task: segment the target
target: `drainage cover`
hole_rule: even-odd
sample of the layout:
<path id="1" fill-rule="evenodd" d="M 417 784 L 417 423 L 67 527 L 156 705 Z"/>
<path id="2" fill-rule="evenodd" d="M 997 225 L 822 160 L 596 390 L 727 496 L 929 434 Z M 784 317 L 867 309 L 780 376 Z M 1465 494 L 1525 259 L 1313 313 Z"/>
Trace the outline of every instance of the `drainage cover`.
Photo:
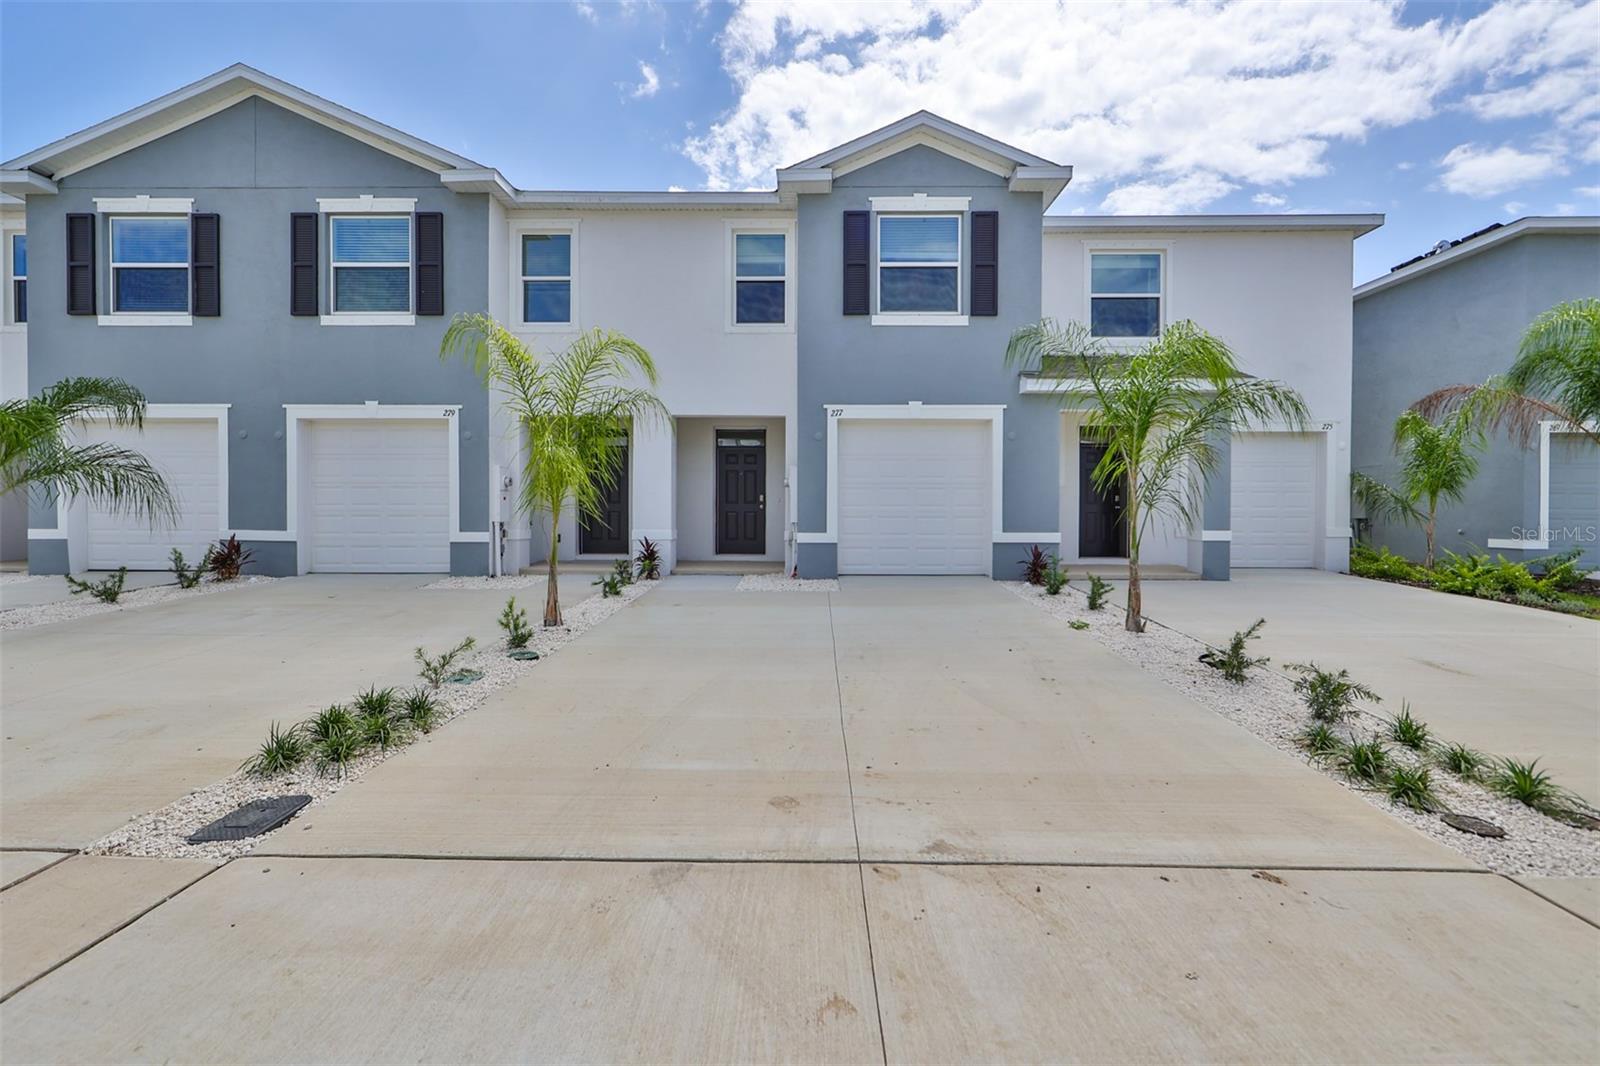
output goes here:
<path id="1" fill-rule="evenodd" d="M 1492 822 L 1472 816 L 1454 813 L 1441 814 L 1441 822 L 1460 831 L 1490 838 L 1500 838 L 1505 836 L 1505 830 Z"/>
<path id="2" fill-rule="evenodd" d="M 458 671 L 450 675 L 445 679 L 446 683 L 462 685 L 476 682 L 484 677 L 484 672 L 469 668 Z"/>
<path id="3" fill-rule="evenodd" d="M 519 661 L 527 661 L 536 660 L 540 657 L 538 652 L 530 649 L 516 649 L 508 652 L 508 658 Z"/>
<path id="4" fill-rule="evenodd" d="M 223 841 L 234 841 L 263 834 L 281 825 L 312 800 L 309 795 L 300 794 L 280 797 L 270 797 L 249 802 L 195 832 L 186 839 L 192 844 Z"/>

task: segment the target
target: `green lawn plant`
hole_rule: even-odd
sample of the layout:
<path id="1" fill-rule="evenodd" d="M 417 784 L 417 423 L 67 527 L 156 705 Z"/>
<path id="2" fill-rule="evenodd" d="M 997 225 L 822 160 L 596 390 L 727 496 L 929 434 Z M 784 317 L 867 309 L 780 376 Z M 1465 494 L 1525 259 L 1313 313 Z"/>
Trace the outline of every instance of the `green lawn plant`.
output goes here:
<path id="1" fill-rule="evenodd" d="M 1419 752 L 1425 751 L 1430 742 L 1430 732 L 1428 726 L 1411 715 L 1408 702 L 1403 701 L 1400 714 L 1391 719 L 1389 726 L 1389 739 L 1411 750 Z"/>
<path id="2" fill-rule="evenodd" d="M 1460 743 L 1452 743 L 1439 747 L 1434 754 L 1435 761 L 1443 768 L 1455 776 L 1468 781 L 1480 781 L 1491 764 L 1490 758 L 1486 755 Z"/>
<path id="3" fill-rule="evenodd" d="M 75 578 L 69 574 L 63 576 L 73 595 L 87 593 L 93 598 L 107 604 L 116 603 L 124 589 L 127 573 L 127 567 L 120 567 L 117 571 L 98 581 L 91 581 Z"/>
<path id="4" fill-rule="evenodd" d="M 476 646 L 475 638 L 468 636 L 452 648 L 435 656 L 430 656 L 423 647 L 417 647 L 414 652 L 414 658 L 419 665 L 419 676 L 432 688 L 438 688 L 455 672 L 457 660 Z"/>
<path id="5" fill-rule="evenodd" d="M 498 620 L 500 626 L 506 634 L 507 649 L 518 650 L 526 648 L 533 635 L 533 630 L 528 624 L 526 610 L 517 607 L 515 597 L 509 598 Z"/>
<path id="6" fill-rule="evenodd" d="M 1344 747 L 1333 758 L 1334 765 L 1348 778 L 1359 783 L 1371 785 L 1382 785 L 1387 779 L 1391 769 L 1391 760 L 1388 750 L 1378 738 L 1353 741 Z"/>
<path id="7" fill-rule="evenodd" d="M 273 776 L 294 770 L 306 759 L 310 750 L 310 744 L 298 726 L 283 730 L 275 721 L 269 728 L 269 735 L 257 753 L 243 764 L 242 769 L 253 776 L 264 777 Z"/>
<path id="8" fill-rule="evenodd" d="M 352 701 L 351 707 L 356 716 L 389 715 L 395 711 L 397 699 L 396 690 L 391 687 L 380 689 L 373 686 L 364 692 L 357 695 Z"/>
<path id="9" fill-rule="evenodd" d="M 1396 803 L 1421 812 L 1435 811 L 1442 805 L 1433 791 L 1431 771 L 1427 765 L 1419 763 L 1415 765 L 1395 764 L 1389 770 L 1383 786 L 1388 798 Z"/>
<path id="10" fill-rule="evenodd" d="M 1353 713 L 1358 700 L 1381 702 L 1381 698 L 1371 689 L 1353 680 L 1345 669 L 1334 672 L 1321 669 L 1314 663 L 1288 664 L 1288 668 L 1301 674 L 1293 683 L 1294 690 L 1300 695 L 1313 719 L 1320 722 L 1337 723 Z"/>
<path id="11" fill-rule="evenodd" d="M 429 689 L 419 686 L 408 691 L 401 700 L 400 712 L 411 726 L 425 734 L 430 733 L 437 724 L 442 711 L 437 699 Z"/>
<path id="12" fill-rule="evenodd" d="M 1235 632 L 1224 650 L 1208 649 L 1199 656 L 1199 661 L 1212 668 L 1220 671 L 1225 679 L 1235 684 L 1242 685 L 1247 681 L 1249 669 L 1269 663 L 1268 657 L 1252 658 L 1245 652 L 1248 642 L 1258 638 L 1260 629 L 1265 625 L 1265 618 L 1260 618 L 1245 630 Z"/>
<path id="13" fill-rule="evenodd" d="M 1537 759 L 1525 763 L 1509 758 L 1503 758 L 1488 772 L 1485 783 L 1494 792 L 1561 821 L 1593 828 L 1600 812 L 1576 794 L 1556 784 L 1547 772 L 1539 769 Z"/>
<path id="14" fill-rule="evenodd" d="M 1110 582 L 1095 574 L 1089 574 L 1089 587 L 1087 591 L 1087 606 L 1090 611 L 1099 611 L 1103 607 L 1107 596 L 1113 588 Z"/>
<path id="15" fill-rule="evenodd" d="M 1067 571 L 1061 567 L 1058 558 L 1052 555 L 1049 559 L 1049 564 L 1043 575 L 1042 581 L 1046 594 L 1053 596 L 1058 596 L 1066 586 L 1068 581 Z"/>
<path id="16" fill-rule="evenodd" d="M 184 555 L 179 548 L 173 547 L 170 554 L 171 568 L 175 575 L 177 584 L 180 589 L 191 589 L 197 587 L 201 582 L 206 572 L 205 559 L 192 567 L 187 565 Z"/>

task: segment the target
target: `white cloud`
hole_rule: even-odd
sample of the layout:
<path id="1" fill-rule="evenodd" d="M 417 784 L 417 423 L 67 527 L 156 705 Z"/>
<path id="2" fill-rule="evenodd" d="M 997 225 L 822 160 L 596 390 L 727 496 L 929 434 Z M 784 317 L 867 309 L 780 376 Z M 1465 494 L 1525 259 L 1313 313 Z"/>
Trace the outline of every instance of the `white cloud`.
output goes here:
<path id="1" fill-rule="evenodd" d="M 1555 149 L 1525 151 L 1506 145 L 1493 148 L 1483 148 L 1473 142 L 1455 146 L 1440 162 L 1440 183 L 1446 191 L 1477 197 L 1493 196 L 1524 184 L 1566 172 L 1560 153 Z"/>
<path id="2" fill-rule="evenodd" d="M 1589 199 L 1600 199 L 1600 185 L 1594 186 L 1584 186 L 1575 188 L 1574 192 L 1583 197 Z"/>
<path id="3" fill-rule="evenodd" d="M 1411 161 L 1401 161 L 1395 165 L 1395 169 L 1403 172 L 1412 170 L 1416 164 Z"/>
<path id="4" fill-rule="evenodd" d="M 640 61 L 638 65 L 641 81 L 632 87 L 629 94 L 635 99 L 648 98 L 656 95 L 660 87 L 660 78 L 654 67 L 646 62 Z"/>
<path id="5" fill-rule="evenodd" d="M 1524 211 L 1527 205 L 1519 201 L 1509 201 L 1503 204 L 1503 209 L 1506 215 L 1513 217 L 1520 216 Z"/>
<path id="6" fill-rule="evenodd" d="M 705 173 L 708 187 L 771 187 L 773 170 L 923 108 L 1076 168 L 1069 193 L 1089 191 L 1106 204 L 1198 208 L 1240 186 L 1288 182 L 1325 173 L 1329 146 L 1428 118 L 1447 106 L 1482 115 L 1549 115 L 1573 139 L 1588 106 L 1575 90 L 1600 71 L 1600 60 L 1582 45 L 1600 31 L 1600 5 L 1502 4 L 1466 20 L 1437 18 L 1415 25 L 1402 24 L 1399 5 L 1372 1 L 1313 5 L 1203 3 L 1153 6 L 1020 4 L 993 0 L 886 0 L 880 4 L 789 0 L 739 6 L 720 37 L 723 59 L 738 92 L 734 107 L 683 149 Z"/>
<path id="7" fill-rule="evenodd" d="M 1263 192 L 1255 195 L 1252 199 L 1254 203 L 1261 206 L 1276 209 L 1284 207 L 1288 202 L 1287 197 Z"/>
<path id="8" fill-rule="evenodd" d="M 1101 203 L 1101 209 L 1113 214 L 1175 214 L 1194 211 L 1238 187 L 1212 173 L 1198 172 L 1168 182 L 1144 181 L 1120 185 L 1105 196 Z"/>
<path id="9" fill-rule="evenodd" d="M 598 23 L 599 19 L 598 13 L 592 4 L 584 0 L 574 0 L 573 6 L 579 15 L 591 23 Z"/>
<path id="10" fill-rule="evenodd" d="M 1576 205 L 1569 203 L 1556 203 L 1554 213 L 1559 216 L 1569 216 L 1577 213 L 1577 209 Z"/>

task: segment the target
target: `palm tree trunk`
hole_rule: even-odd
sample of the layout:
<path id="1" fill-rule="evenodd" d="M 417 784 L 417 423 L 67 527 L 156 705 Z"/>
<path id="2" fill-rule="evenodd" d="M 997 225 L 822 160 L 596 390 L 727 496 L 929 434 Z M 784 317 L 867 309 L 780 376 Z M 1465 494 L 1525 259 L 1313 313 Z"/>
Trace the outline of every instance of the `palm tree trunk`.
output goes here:
<path id="1" fill-rule="evenodd" d="M 1423 563 L 1425 568 L 1431 569 L 1434 565 L 1435 547 L 1436 506 L 1430 506 L 1424 529 L 1425 535 L 1425 555 Z"/>
<path id="2" fill-rule="evenodd" d="M 1136 472 L 1129 471 L 1127 488 L 1128 501 L 1124 509 L 1123 519 L 1129 546 L 1128 555 L 1129 577 L 1126 602 L 1125 629 L 1133 633 L 1143 633 L 1145 628 L 1142 613 L 1142 591 L 1139 568 L 1140 543 L 1137 508 L 1135 501 Z"/>
<path id="3" fill-rule="evenodd" d="M 551 518 L 551 534 L 549 539 L 547 591 L 543 622 L 544 627 L 559 627 L 563 626 L 558 593 L 558 536 L 560 507 L 552 509 Z"/>

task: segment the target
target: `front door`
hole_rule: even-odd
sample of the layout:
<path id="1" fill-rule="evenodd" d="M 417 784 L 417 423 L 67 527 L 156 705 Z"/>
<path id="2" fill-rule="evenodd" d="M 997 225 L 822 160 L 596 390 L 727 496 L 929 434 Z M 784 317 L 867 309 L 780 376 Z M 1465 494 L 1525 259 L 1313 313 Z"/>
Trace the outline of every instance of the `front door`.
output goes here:
<path id="1" fill-rule="evenodd" d="M 766 496 L 765 431 L 719 431 L 716 436 L 717 502 L 717 539 L 716 550 L 718 554 L 764 554 L 766 550 L 765 510 Z"/>
<path id="2" fill-rule="evenodd" d="M 628 448 L 624 444 L 621 448 L 621 469 L 615 483 L 608 489 L 603 491 L 599 516 L 580 515 L 579 552 L 583 554 L 612 555 L 627 554 L 629 550 L 628 480 L 629 458 Z"/>
<path id="3" fill-rule="evenodd" d="M 1123 511 L 1123 490 L 1121 485 L 1112 486 L 1103 492 L 1095 483 L 1093 472 L 1105 454 L 1107 446 L 1101 443 L 1081 443 L 1080 449 L 1079 483 L 1080 487 L 1079 554 L 1082 558 L 1122 557 L 1127 555 L 1126 532 Z"/>

